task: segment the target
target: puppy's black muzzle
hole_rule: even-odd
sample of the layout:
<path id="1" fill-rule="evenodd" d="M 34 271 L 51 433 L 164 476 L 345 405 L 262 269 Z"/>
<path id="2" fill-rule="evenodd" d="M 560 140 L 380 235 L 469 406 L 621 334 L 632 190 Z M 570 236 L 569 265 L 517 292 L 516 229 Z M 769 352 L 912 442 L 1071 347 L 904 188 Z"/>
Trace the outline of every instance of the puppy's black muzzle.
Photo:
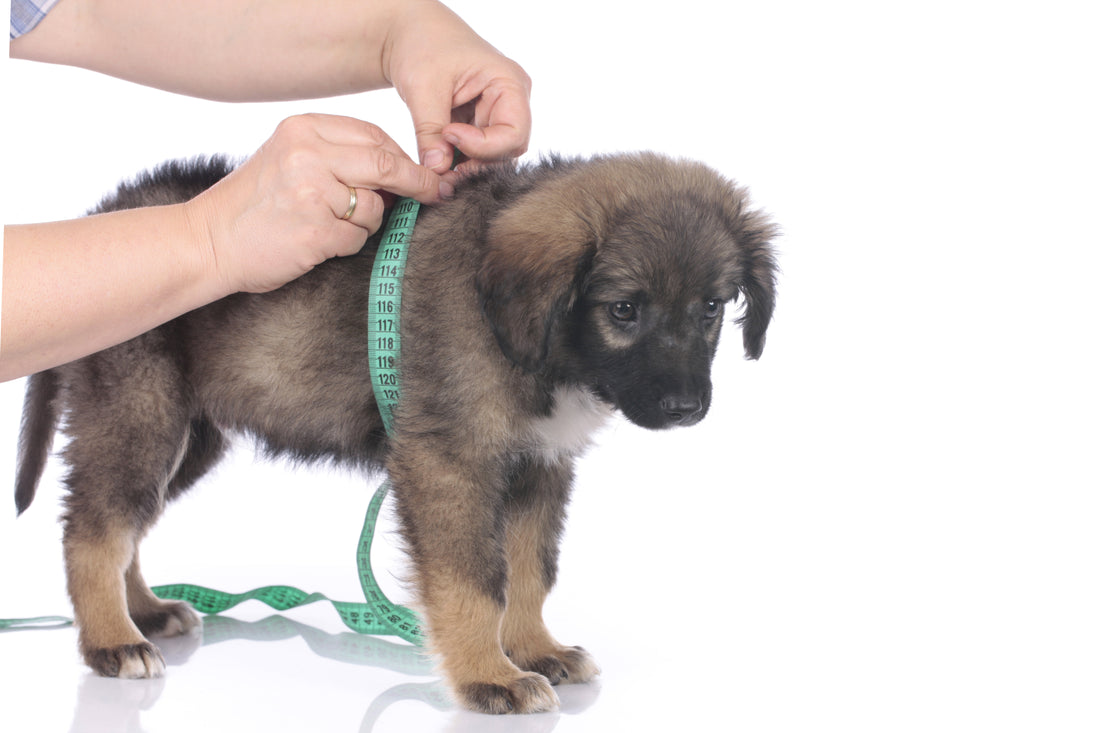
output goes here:
<path id="1" fill-rule="evenodd" d="M 659 401 L 659 406 L 670 425 L 691 426 L 703 418 L 703 401 L 695 395 L 667 395 Z"/>
<path id="2" fill-rule="evenodd" d="M 630 384 L 631 389 L 623 389 L 615 392 L 613 401 L 630 421 L 641 427 L 656 430 L 690 426 L 699 423 L 707 414 L 710 401 L 710 389 L 709 380 L 697 380 L 665 380 L 660 379 L 644 380 Z"/>

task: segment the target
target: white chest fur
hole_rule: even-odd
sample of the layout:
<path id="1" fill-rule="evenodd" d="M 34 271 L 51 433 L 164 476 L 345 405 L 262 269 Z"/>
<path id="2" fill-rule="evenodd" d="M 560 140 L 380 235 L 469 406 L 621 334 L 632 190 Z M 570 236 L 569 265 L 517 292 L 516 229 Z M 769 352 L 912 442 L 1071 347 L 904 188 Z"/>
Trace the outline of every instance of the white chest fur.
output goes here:
<path id="1" fill-rule="evenodd" d="M 571 387 L 557 389 L 554 394 L 554 404 L 550 416 L 536 419 L 531 424 L 530 438 L 534 448 L 546 461 L 556 461 L 577 456 L 587 448 L 595 432 L 604 425 L 614 412 L 613 408 L 603 403 L 586 390 Z"/>

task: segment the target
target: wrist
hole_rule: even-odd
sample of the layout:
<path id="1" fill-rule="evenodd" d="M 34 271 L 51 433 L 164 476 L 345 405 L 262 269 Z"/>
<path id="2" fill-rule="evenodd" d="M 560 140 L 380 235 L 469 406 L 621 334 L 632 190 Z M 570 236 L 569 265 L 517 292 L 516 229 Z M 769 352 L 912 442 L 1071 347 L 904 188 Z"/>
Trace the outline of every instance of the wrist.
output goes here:
<path id="1" fill-rule="evenodd" d="M 407 102 L 406 91 L 402 89 L 402 81 L 409 81 L 407 69 L 429 61 L 435 62 L 443 54 L 451 53 L 456 48 L 466 43 L 468 36 L 477 36 L 460 17 L 448 8 L 435 0 L 410 0 L 403 2 L 389 3 L 388 11 L 385 15 L 385 34 L 381 49 L 381 70 L 386 81 L 397 90 L 400 96 Z M 428 81 L 420 78 L 420 84 Z"/>
<path id="2" fill-rule="evenodd" d="M 181 244 L 180 258 L 186 272 L 190 273 L 190 279 L 196 292 L 196 299 L 202 302 L 211 302 L 241 290 L 241 286 L 222 257 L 219 257 L 216 243 L 215 220 L 210 203 L 201 195 L 190 201 L 170 207 L 177 209 L 182 235 L 178 240 Z"/>

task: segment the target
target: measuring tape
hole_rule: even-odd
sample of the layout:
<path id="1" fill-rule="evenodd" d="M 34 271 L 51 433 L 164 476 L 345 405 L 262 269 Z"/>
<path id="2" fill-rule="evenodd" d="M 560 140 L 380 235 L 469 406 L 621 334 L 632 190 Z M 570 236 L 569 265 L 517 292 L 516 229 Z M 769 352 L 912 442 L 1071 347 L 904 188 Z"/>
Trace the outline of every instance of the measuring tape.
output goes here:
<path id="1" fill-rule="evenodd" d="M 386 432 L 392 435 L 393 414 L 400 398 L 398 363 L 401 343 L 400 320 L 402 280 L 407 256 L 407 244 L 411 236 L 421 204 L 414 199 L 402 198 L 392 210 L 375 257 L 370 284 L 370 297 L 368 305 L 368 355 L 374 393 Z"/>
<path id="2" fill-rule="evenodd" d="M 190 584 L 175 584 L 152 587 L 152 591 L 161 599 L 186 601 L 203 614 L 217 614 L 247 600 L 258 600 L 281 612 L 324 599 L 332 604 L 347 627 L 359 633 L 377 635 L 394 635 L 414 644 L 423 645 L 424 635 L 418 615 L 412 610 L 391 601 L 378 584 L 371 565 L 370 554 L 381 506 L 392 485 L 387 479 L 378 489 L 368 506 L 357 549 L 357 568 L 366 603 L 337 602 L 319 593 L 308 593 L 289 586 L 267 586 L 243 593 L 234 594 Z M 400 352 L 400 329 L 401 286 L 408 246 L 420 206 L 416 200 L 403 198 L 392 209 L 383 232 L 372 270 L 368 311 L 368 354 L 373 389 L 386 432 L 392 435 L 393 414 L 399 399 L 398 359 Z M 71 625 L 72 621 L 63 617 L 47 616 L 21 619 L 0 619 L 0 629 L 37 628 Z"/>
<path id="3" fill-rule="evenodd" d="M 40 616 L 42 617 L 5 619 L 0 619 L 0 631 L 13 629 L 26 628 L 60 628 L 70 626 L 74 623 L 72 620 L 66 617 L 56 616 Z"/>
<path id="4" fill-rule="evenodd" d="M 409 245 L 420 207 L 419 201 L 402 197 L 394 207 L 386 224 L 373 264 L 368 305 L 368 355 L 372 386 L 385 430 L 392 438 L 394 413 L 400 398 L 399 360 L 401 343 L 400 322 L 402 283 Z M 383 501 L 393 484 L 387 479 L 378 490 L 371 502 L 360 538 L 357 560 L 361 585 L 368 604 L 392 630 L 394 634 L 413 643 L 424 641 L 419 618 L 414 611 L 390 601 L 378 586 L 371 568 L 370 551 L 374 533 L 374 523 Z"/>

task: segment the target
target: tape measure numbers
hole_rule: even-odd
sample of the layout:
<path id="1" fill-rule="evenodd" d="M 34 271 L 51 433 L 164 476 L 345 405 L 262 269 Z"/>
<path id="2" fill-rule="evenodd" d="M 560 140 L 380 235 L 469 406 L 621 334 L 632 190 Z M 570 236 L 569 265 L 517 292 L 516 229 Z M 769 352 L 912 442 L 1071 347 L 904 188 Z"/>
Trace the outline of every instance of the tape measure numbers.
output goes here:
<path id="1" fill-rule="evenodd" d="M 374 394 L 387 433 L 392 433 L 393 414 L 400 397 L 400 383 L 398 369 L 401 342 L 400 320 L 402 280 L 407 257 L 407 245 L 413 231 L 420 205 L 416 200 L 406 198 L 400 200 L 391 212 L 374 261 L 370 285 L 370 297 L 368 305 L 368 354 Z"/>

